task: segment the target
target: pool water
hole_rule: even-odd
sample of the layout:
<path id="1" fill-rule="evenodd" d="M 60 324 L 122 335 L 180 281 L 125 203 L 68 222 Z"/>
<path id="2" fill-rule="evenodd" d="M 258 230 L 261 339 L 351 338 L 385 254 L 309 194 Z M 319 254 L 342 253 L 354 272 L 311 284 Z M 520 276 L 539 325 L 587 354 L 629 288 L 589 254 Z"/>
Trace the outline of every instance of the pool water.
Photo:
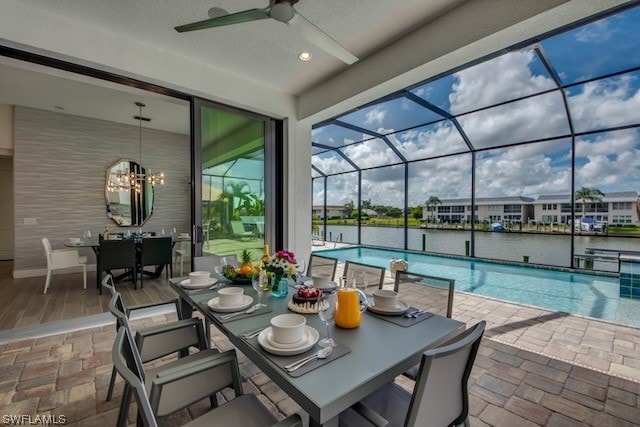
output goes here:
<path id="1" fill-rule="evenodd" d="M 361 247 L 348 247 L 344 248 L 315 251 L 320 255 L 337 258 L 341 263 L 348 260 L 388 268 L 391 258 L 398 258 L 406 260 L 409 266 L 408 271 L 455 280 L 455 289 L 480 295 L 539 307 L 551 310 L 581 315 L 633 326 L 640 326 L 640 301 L 619 298 L 619 278 L 540 268 L 536 268 L 446 257 L 399 251 Z"/>

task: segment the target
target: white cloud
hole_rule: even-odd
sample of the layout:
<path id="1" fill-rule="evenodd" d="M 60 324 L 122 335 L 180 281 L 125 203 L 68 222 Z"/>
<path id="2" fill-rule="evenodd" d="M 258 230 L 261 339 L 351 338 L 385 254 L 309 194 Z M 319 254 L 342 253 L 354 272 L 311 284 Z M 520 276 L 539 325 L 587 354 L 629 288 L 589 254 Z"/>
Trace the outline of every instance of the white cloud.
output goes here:
<path id="1" fill-rule="evenodd" d="M 639 122 L 640 100 L 640 90 L 635 90 L 633 86 L 636 78 L 629 75 L 624 75 L 619 77 L 587 83 L 583 86 L 581 92 L 568 98 L 571 114 L 577 131 L 586 131 L 618 126 Z"/>
<path id="2" fill-rule="evenodd" d="M 610 27 L 609 26 L 610 19 L 604 19 L 585 26 L 583 28 L 576 32 L 575 37 L 576 40 L 583 43 L 600 43 L 608 41 L 616 31 L 616 30 Z"/>
<path id="3" fill-rule="evenodd" d="M 454 74 L 455 81 L 449 98 L 452 113 L 457 114 L 531 94 L 554 88 L 555 86 L 552 80 L 544 76 L 533 75 L 528 67 L 535 57 L 535 53 L 530 50 L 509 53 L 489 61 L 477 65 Z"/>
<path id="4" fill-rule="evenodd" d="M 373 108 L 373 109 L 366 113 L 364 124 L 369 124 L 367 125 L 376 124 L 382 124 L 386 114 L 386 110 L 381 106 L 377 106 Z"/>

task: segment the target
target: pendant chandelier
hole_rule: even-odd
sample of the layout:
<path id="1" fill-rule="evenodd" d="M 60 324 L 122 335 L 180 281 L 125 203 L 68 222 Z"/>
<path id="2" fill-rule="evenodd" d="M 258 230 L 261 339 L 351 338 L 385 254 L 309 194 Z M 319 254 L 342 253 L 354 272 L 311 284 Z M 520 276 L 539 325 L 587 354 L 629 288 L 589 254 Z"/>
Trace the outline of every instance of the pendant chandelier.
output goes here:
<path id="1" fill-rule="evenodd" d="M 157 184 L 164 185 L 164 176 L 163 172 L 155 173 L 149 169 L 142 166 L 142 121 L 150 122 L 150 118 L 142 116 L 142 109 L 146 104 L 139 102 L 134 102 L 139 109 L 139 114 L 132 117 L 139 121 L 139 162 L 137 167 L 132 164 L 129 165 L 129 171 L 117 172 L 115 182 L 109 182 L 108 187 L 109 191 L 113 192 L 118 191 L 134 191 L 140 193 L 144 184 L 149 183 L 152 187 Z"/>

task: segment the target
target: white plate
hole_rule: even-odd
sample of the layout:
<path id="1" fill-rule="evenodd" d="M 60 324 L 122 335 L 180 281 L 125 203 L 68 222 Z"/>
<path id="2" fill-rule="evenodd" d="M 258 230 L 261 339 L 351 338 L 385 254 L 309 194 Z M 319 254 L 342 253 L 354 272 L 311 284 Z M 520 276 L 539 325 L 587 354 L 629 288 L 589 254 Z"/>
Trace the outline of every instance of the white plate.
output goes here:
<path id="1" fill-rule="evenodd" d="M 219 299 L 220 298 L 216 297 L 208 301 L 207 304 L 210 309 L 214 311 L 221 312 L 234 312 L 243 310 L 249 307 L 253 302 L 253 298 L 248 295 L 243 295 L 242 298 L 241 304 L 234 306 L 221 306 L 219 303 Z"/>
<path id="2" fill-rule="evenodd" d="M 299 347 L 305 343 L 310 337 L 311 332 L 305 328 L 303 332 L 303 337 L 300 341 L 293 343 L 288 343 L 286 344 L 277 342 L 273 338 L 271 327 L 270 327 L 266 337 L 269 344 L 273 347 L 280 349 L 290 349 Z"/>
<path id="3" fill-rule="evenodd" d="M 314 285 L 313 280 L 308 280 L 304 282 L 303 281 L 303 285 L 307 287 L 314 287 L 321 290 L 333 290 L 337 288 L 338 284 L 335 282 L 330 282 L 330 285 L 326 287 L 319 287 Z"/>
<path id="4" fill-rule="evenodd" d="M 298 347 L 285 349 L 283 348 L 275 347 L 269 343 L 268 336 L 271 332 L 271 327 L 268 327 L 261 332 L 258 336 L 258 341 L 264 350 L 272 354 L 285 356 L 301 354 L 313 347 L 319 338 L 319 332 L 311 326 L 305 325 L 308 335 L 307 339 L 301 343 Z"/>
<path id="5" fill-rule="evenodd" d="M 373 297 L 368 298 L 368 299 L 368 310 L 374 313 L 384 315 L 401 315 L 405 313 L 409 307 L 408 304 L 398 299 L 398 303 L 395 308 L 376 307 L 374 301 Z"/>
<path id="6" fill-rule="evenodd" d="M 180 286 L 187 289 L 198 289 L 205 288 L 211 286 L 216 283 L 217 280 L 214 278 L 209 278 L 206 282 L 202 283 L 191 283 L 190 279 L 187 279 L 180 282 Z"/>

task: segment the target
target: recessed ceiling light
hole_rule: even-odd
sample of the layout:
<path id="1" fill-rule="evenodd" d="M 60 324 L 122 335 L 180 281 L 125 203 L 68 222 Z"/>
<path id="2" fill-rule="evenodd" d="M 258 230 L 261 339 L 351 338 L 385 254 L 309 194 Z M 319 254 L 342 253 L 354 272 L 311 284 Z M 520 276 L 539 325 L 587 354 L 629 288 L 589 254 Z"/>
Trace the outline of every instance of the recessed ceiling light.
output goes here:
<path id="1" fill-rule="evenodd" d="M 311 53 L 307 52 L 301 52 L 298 57 L 299 57 L 300 60 L 305 61 L 309 61 L 312 57 Z"/>

